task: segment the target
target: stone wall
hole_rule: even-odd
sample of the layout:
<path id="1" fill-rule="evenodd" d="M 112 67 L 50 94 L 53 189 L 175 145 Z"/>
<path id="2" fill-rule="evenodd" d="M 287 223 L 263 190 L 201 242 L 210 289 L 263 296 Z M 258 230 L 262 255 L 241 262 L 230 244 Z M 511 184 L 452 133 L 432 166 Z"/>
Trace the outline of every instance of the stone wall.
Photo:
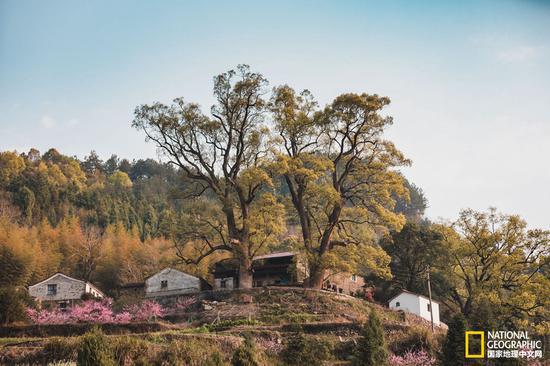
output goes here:
<path id="1" fill-rule="evenodd" d="M 60 274 L 58 274 L 41 283 L 29 287 L 29 295 L 42 301 L 56 301 L 75 300 L 79 300 L 86 291 L 86 283 L 79 280 L 69 278 Z M 48 295 L 48 285 L 57 285 L 56 294 Z"/>
<path id="2" fill-rule="evenodd" d="M 359 292 L 361 292 L 365 289 L 363 287 L 365 284 L 363 276 L 348 274 L 350 273 L 339 273 L 337 274 L 329 275 L 324 283 L 323 287 L 328 290 L 349 295 L 355 295 Z"/>
<path id="3" fill-rule="evenodd" d="M 145 296 L 149 297 L 172 296 L 180 294 L 194 293 L 199 292 L 201 288 L 200 279 L 196 277 L 173 269 L 168 268 L 148 278 L 145 282 Z M 166 287 L 161 286 L 165 280 Z"/>

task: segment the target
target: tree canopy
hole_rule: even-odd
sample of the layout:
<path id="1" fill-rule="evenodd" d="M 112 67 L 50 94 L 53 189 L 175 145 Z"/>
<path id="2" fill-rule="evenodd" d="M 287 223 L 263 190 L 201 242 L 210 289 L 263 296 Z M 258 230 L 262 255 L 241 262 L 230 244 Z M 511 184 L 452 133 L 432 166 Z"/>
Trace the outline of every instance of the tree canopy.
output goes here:
<path id="1" fill-rule="evenodd" d="M 334 255 L 344 247 L 347 253 L 354 251 L 360 255 L 348 257 L 346 263 L 355 262 L 354 270 L 368 258 L 375 258 L 372 270 L 383 271 L 390 261 L 376 243 L 377 230 L 388 228 L 399 229 L 404 223 L 405 217 L 395 212 L 395 196 L 408 197 L 402 178 L 394 168 L 410 163 L 390 141 L 383 139 L 383 132 L 392 122 L 392 118 L 381 114 L 382 109 L 389 104 L 389 98 L 366 94 L 342 94 L 322 110 L 317 109 L 317 104 L 308 90 L 298 93 L 286 85 L 274 89 L 271 106 L 277 132 L 280 138 L 280 148 L 277 153 L 278 171 L 282 175 L 290 193 L 292 206 L 300 224 L 304 250 L 308 254 L 311 286 L 320 287 L 325 277 L 325 270 L 337 264 L 341 255 Z"/>
<path id="2" fill-rule="evenodd" d="M 186 193 L 188 198 L 199 198 L 211 193 L 222 216 L 207 217 L 199 212 L 191 213 L 191 219 L 197 223 L 177 236 L 183 237 L 183 244 L 200 242 L 199 257 L 183 259 L 190 262 L 196 262 L 217 251 L 228 251 L 239 260 L 239 279 L 241 287 L 252 287 L 252 259 L 268 246 L 282 230 L 282 207 L 270 191 L 273 183 L 268 171 L 268 145 L 269 131 L 264 124 L 264 112 L 267 104 L 264 98 L 267 81 L 261 74 L 253 72 L 244 64 L 214 78 L 214 95 L 217 103 L 210 108 L 210 116 L 204 115 L 198 104 L 185 102 L 182 98 L 175 99 L 171 107 L 162 104 L 142 105 L 136 109 L 133 126 L 144 131 L 148 139 L 154 142 L 172 164 L 179 168 L 193 184 Z"/>

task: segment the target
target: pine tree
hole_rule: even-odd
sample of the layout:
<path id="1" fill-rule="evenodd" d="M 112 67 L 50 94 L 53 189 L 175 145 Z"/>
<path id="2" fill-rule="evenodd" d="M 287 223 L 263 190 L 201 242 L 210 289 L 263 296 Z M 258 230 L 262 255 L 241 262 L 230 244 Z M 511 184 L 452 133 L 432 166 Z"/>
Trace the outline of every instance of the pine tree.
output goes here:
<path id="1" fill-rule="evenodd" d="M 362 331 L 361 337 L 358 343 L 352 363 L 352 366 L 382 366 L 387 365 L 387 352 L 382 325 L 375 311 L 372 311 Z"/>
<path id="2" fill-rule="evenodd" d="M 441 364 L 448 366 L 459 366 L 465 364 L 465 338 L 466 322 L 461 312 L 453 317 L 449 325 L 447 336 L 442 349 L 441 360 Z"/>

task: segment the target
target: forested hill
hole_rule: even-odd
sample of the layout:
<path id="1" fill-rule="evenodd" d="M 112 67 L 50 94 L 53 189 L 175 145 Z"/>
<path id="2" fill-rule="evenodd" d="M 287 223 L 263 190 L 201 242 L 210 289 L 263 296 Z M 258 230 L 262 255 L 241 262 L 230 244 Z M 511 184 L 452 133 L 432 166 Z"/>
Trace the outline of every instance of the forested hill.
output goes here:
<path id="1" fill-rule="evenodd" d="M 127 229 L 136 229 L 142 239 L 167 235 L 173 223 L 178 201 L 171 196 L 171 192 L 177 192 L 185 180 L 177 171 L 167 164 L 163 164 L 151 159 L 130 161 L 113 155 L 107 161 L 102 161 L 93 150 L 83 161 L 60 154 L 57 150 L 51 149 L 42 155 L 36 149 L 31 149 L 28 153 L 0 152 L 0 184 L 1 198 L 19 209 L 25 223 L 33 225 L 46 220 L 55 227 L 67 216 L 77 216 L 84 225 L 94 225 L 104 229 L 110 224 L 121 224 Z"/>
<path id="2" fill-rule="evenodd" d="M 120 159 L 115 154 L 103 162 L 94 151 L 82 160 L 64 155 L 53 148 L 42 154 L 34 148 L 26 153 L 8 151 L 0 152 L 0 242 L 2 268 L 14 267 L 14 273 L 20 273 L 17 267 L 23 270 L 24 276 L 12 276 L 26 285 L 58 271 L 96 282 L 108 291 L 125 282 L 139 281 L 166 265 L 177 265 L 179 261 L 169 237 L 184 225 L 191 201 L 182 196 L 189 184 L 184 175 L 171 166 L 151 159 L 137 160 Z M 397 200 L 396 209 L 410 217 L 421 217 L 426 203 L 422 191 L 405 181 L 411 192 L 411 201 Z M 207 276 L 208 266 L 220 256 L 213 255 L 189 270 L 201 275 Z M 281 184 L 276 187 L 281 201 L 286 195 Z M 10 284 L 11 279 L 7 274 L 5 281 Z M 290 216 L 287 222 L 291 225 L 293 220 Z"/>
<path id="3" fill-rule="evenodd" d="M 83 225 L 94 225 L 104 229 L 111 224 L 122 224 L 127 230 L 134 229 L 138 231 L 141 239 L 167 236 L 175 224 L 178 213 L 182 211 L 185 204 L 184 200 L 179 199 L 181 192 L 185 191 L 186 180 L 184 176 L 170 165 L 150 159 L 129 161 L 113 155 L 103 162 L 93 150 L 82 162 L 74 157 L 65 156 L 52 148 L 42 155 L 35 149 L 31 149 L 28 153 L 0 152 L 0 199 L 16 207 L 23 218 L 24 223 L 31 225 L 47 220 L 51 225 L 56 226 L 67 216 L 77 216 Z M 405 182 L 411 193 L 411 201 L 397 200 L 396 210 L 410 217 L 422 215 L 426 205 L 426 201 L 421 191 L 413 185 Z M 282 196 L 287 192 L 281 191 Z"/>

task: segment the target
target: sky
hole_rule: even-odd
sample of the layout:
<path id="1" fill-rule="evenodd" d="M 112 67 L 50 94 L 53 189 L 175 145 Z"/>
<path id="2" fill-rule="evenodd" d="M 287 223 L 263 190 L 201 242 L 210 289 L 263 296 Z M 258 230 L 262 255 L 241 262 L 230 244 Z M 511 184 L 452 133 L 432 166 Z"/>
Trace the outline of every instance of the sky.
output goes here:
<path id="1" fill-rule="evenodd" d="M 154 145 L 145 142 L 143 134 L 131 127 L 132 114 L 137 105 L 159 101 L 168 103 L 177 96 L 202 104 L 206 112 L 212 103 L 212 77 L 244 62 L 265 76 L 273 86 L 285 83 L 297 89 L 310 89 L 322 106 L 343 92 L 365 92 L 388 96 L 393 102 L 386 112 L 394 117 L 394 124 L 386 134 L 414 163 L 402 172 L 424 191 L 429 201 L 428 218 L 454 220 L 462 207 L 484 210 L 492 206 L 505 213 L 521 215 L 533 227 L 550 229 L 550 1 L 536 0 L 454 1 L 311 1 L 289 0 L 265 1 L 138 1 L 0 0 L 0 150 L 26 151 L 33 146 L 43 152 L 53 146 L 64 154 L 82 158 L 94 150 L 105 159 L 112 154 L 128 158 L 159 158 Z"/>

